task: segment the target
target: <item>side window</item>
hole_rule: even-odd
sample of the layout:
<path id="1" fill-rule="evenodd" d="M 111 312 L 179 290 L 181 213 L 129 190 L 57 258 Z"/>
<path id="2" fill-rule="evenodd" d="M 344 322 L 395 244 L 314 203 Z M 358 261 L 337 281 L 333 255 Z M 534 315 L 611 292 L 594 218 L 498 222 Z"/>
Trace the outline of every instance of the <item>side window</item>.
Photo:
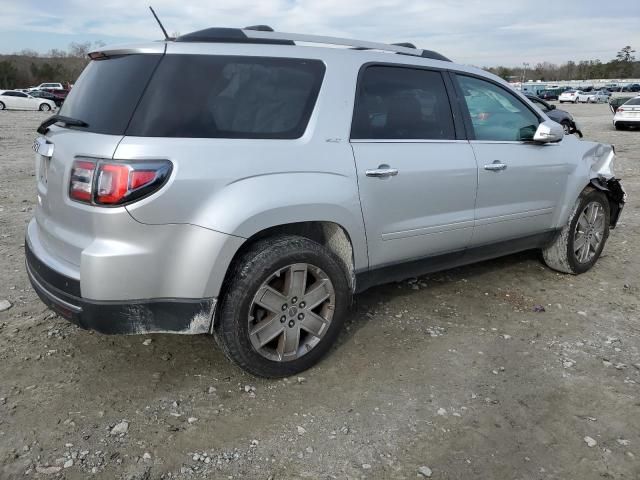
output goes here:
<path id="1" fill-rule="evenodd" d="M 15 95 L 17 97 L 27 98 L 28 96 L 27 94 L 20 92 L 16 92 Z"/>
<path id="2" fill-rule="evenodd" d="M 452 112 L 442 76 L 440 72 L 400 67 L 370 66 L 361 74 L 355 106 L 351 134 L 351 139 L 434 140 L 455 139 L 455 133 Z"/>
<path id="3" fill-rule="evenodd" d="M 532 139 L 540 121 L 537 116 L 520 100 L 506 90 L 492 83 L 476 78 L 463 75 L 457 75 L 471 119 L 476 140 L 503 141 L 524 141 Z"/>

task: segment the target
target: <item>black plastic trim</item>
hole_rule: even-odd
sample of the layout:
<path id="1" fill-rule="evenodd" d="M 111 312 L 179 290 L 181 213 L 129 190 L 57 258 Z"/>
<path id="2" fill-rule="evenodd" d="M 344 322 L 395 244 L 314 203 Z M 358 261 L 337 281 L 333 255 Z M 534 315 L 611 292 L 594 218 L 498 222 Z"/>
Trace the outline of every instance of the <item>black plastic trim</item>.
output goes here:
<path id="1" fill-rule="evenodd" d="M 395 281 L 399 281 L 409 278 L 495 258 L 531 249 L 541 248 L 551 243 L 558 236 L 559 230 L 550 230 L 541 233 L 512 239 L 492 244 L 473 247 L 439 255 L 422 258 L 396 264 L 387 265 L 366 271 L 356 273 L 356 294 L 371 287 Z"/>
<path id="2" fill-rule="evenodd" d="M 215 27 L 205 29 L 179 36 L 174 40 L 177 42 L 191 42 L 214 43 L 234 43 L 257 44 L 288 45 L 295 45 L 294 41 L 272 39 L 252 38 L 247 36 L 241 29 L 235 28 L 221 28 Z"/>
<path id="3" fill-rule="evenodd" d="M 37 274 L 41 279 L 57 290 L 79 297 L 81 294 L 80 285 L 79 281 L 66 276 L 50 268 L 35 256 L 27 242 L 25 242 L 25 255 L 27 263 L 33 272 Z"/>

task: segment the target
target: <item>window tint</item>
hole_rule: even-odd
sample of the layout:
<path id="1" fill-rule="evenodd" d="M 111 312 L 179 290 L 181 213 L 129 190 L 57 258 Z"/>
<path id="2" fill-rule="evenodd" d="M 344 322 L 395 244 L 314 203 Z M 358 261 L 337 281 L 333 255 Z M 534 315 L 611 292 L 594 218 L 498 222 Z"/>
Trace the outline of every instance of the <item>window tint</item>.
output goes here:
<path id="1" fill-rule="evenodd" d="M 640 105 L 640 98 L 635 98 L 626 102 L 624 105 Z"/>
<path id="2" fill-rule="evenodd" d="M 363 72 L 358 89 L 352 125 L 351 139 L 398 139 L 402 140 L 423 139 L 455 139 L 453 119 L 449 102 L 442 77 L 439 72 L 398 67 L 370 66 Z"/>
<path id="3" fill-rule="evenodd" d="M 123 135 L 127 125 L 145 87 L 154 69 L 161 57 L 160 55 L 144 54 L 146 55 L 128 55 L 99 60 L 91 61 L 80 76 L 64 102 L 59 114 L 81 120 L 90 125 L 82 130 L 97 133 Z"/>
<path id="4" fill-rule="evenodd" d="M 492 83 L 472 77 L 457 75 L 471 119 L 476 140 L 511 141 L 532 140 L 539 123 L 538 117 L 517 97 L 506 90 Z"/>
<path id="5" fill-rule="evenodd" d="M 320 89 L 325 68 L 321 61 L 302 59 L 234 56 L 188 55 L 166 55 L 158 67 L 132 119 L 127 135 L 162 137 L 239 138 L 293 139 L 302 136 L 312 112 Z"/>

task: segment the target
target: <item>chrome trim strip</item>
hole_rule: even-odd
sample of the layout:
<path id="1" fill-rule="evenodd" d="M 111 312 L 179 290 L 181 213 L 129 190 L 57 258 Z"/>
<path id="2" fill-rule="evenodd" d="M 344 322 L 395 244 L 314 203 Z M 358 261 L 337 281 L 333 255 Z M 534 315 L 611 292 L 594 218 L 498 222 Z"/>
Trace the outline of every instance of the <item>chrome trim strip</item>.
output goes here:
<path id="1" fill-rule="evenodd" d="M 430 235 L 442 233 L 446 233 L 459 230 L 462 230 L 474 227 L 474 220 L 469 220 L 450 224 L 440 225 L 396 232 L 382 233 L 381 237 L 383 241 L 426 235 Z"/>
<path id="2" fill-rule="evenodd" d="M 496 217 L 490 217 L 478 218 L 475 222 L 475 226 L 481 226 L 508 221 L 523 219 L 539 216 L 552 214 L 555 209 L 549 206 L 548 208 L 533 210 L 504 215 Z"/>

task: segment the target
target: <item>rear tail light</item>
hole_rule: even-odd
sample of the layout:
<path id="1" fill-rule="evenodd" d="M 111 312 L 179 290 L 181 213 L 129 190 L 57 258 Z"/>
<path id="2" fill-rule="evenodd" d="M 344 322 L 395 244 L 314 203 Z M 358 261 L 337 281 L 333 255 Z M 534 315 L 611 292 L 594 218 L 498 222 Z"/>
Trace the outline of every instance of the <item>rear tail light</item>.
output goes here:
<path id="1" fill-rule="evenodd" d="M 140 161 L 118 161 L 84 159 L 74 161 L 70 177 L 69 194 L 70 198 L 77 201 L 90 204 L 109 206 L 123 205 L 147 196 L 161 188 L 169 177 L 172 169 L 172 163 L 166 160 Z"/>
<path id="2" fill-rule="evenodd" d="M 622 107 L 618 107 L 617 112 L 623 112 L 625 111 Z"/>

